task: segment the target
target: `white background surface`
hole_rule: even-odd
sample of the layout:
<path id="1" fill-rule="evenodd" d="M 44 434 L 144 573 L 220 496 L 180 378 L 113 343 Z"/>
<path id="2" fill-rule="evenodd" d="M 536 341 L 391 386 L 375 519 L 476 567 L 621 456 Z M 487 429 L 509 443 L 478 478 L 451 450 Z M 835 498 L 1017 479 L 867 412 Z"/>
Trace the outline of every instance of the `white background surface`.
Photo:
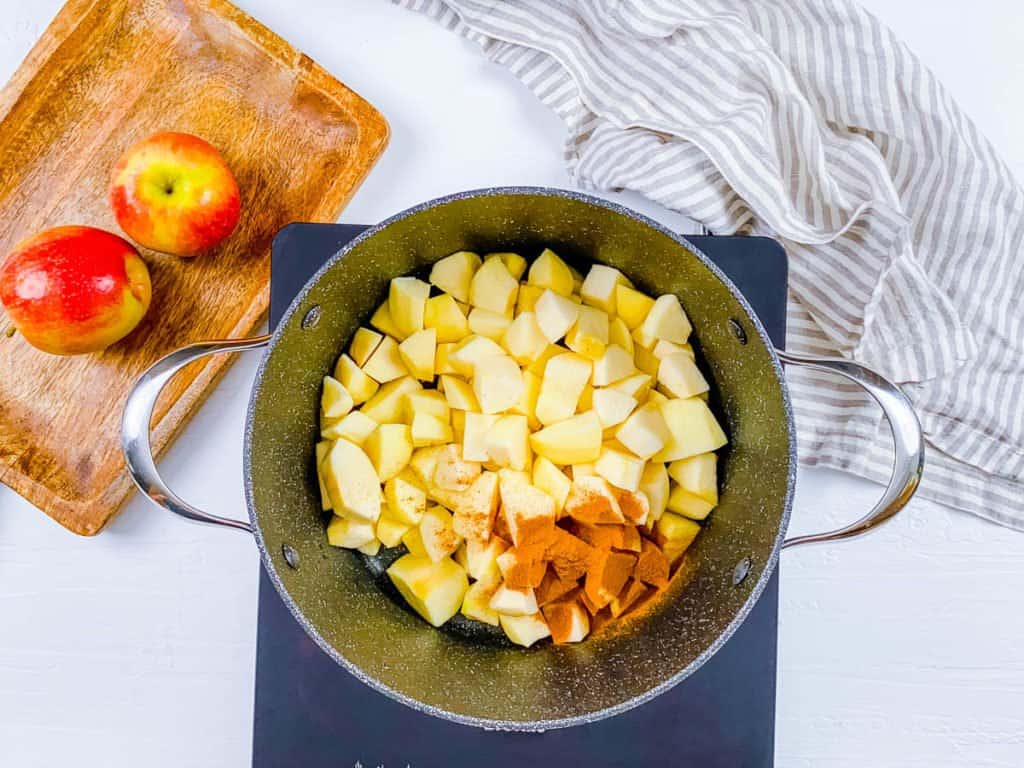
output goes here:
<path id="1" fill-rule="evenodd" d="M 92 540 L 74 537 L 8 490 L 0 487 L 0 764 L 11 766 L 244 766 L 250 761 L 258 562 L 254 545 L 245 535 L 185 524 L 135 498 L 105 532 Z M 846 545 L 789 552 L 783 556 L 776 764 L 788 768 L 860 768 L 870 766 L 1015 768 L 1024 764 L 1024 536 L 917 499 L 897 520 L 872 537 Z M 563 128 L 510 75 L 486 62 L 475 49 L 421 17 L 377 0 L 241 0 L 240 5 L 368 98 L 389 118 L 393 133 L 389 150 L 342 216 L 344 222 L 372 223 L 415 202 L 462 189 L 505 184 L 570 185 L 560 163 Z M 1024 171 L 1023 10 L 1018 0 L 868 0 L 867 6 L 898 31 L 939 75 L 999 149 L 1019 179 Z M 240 359 L 166 458 L 162 470 L 183 496 L 219 514 L 245 516 L 240 482 L 243 415 L 256 359 Z M 881 491 L 868 483 L 821 470 L 801 472 L 793 532 L 829 527 L 860 515 Z M 7 80 L 58 9 L 59 0 L 0 0 L 0 79 Z M 631 197 L 625 202 L 677 227 L 680 219 Z"/>

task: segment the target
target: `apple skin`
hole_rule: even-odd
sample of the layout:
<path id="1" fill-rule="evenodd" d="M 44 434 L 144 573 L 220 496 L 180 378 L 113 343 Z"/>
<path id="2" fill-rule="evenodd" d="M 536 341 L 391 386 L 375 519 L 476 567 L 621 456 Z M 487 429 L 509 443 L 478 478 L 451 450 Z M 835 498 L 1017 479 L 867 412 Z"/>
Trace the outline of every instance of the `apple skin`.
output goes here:
<path id="1" fill-rule="evenodd" d="M 134 241 L 153 250 L 185 257 L 195 256 L 216 246 L 230 235 L 238 221 L 240 209 L 239 189 L 233 175 L 219 152 L 204 140 L 190 134 L 161 131 L 130 147 L 117 162 L 112 173 L 109 195 L 110 205 L 121 228 Z"/>
<path id="2" fill-rule="evenodd" d="M 132 244 L 110 232 L 86 226 L 61 226 L 42 232 L 19 243 L 0 265 L 0 301 L 17 329 L 32 346 L 51 354 L 70 355 L 99 351 L 122 339 L 138 325 L 150 305 L 151 285 L 148 269 Z"/>

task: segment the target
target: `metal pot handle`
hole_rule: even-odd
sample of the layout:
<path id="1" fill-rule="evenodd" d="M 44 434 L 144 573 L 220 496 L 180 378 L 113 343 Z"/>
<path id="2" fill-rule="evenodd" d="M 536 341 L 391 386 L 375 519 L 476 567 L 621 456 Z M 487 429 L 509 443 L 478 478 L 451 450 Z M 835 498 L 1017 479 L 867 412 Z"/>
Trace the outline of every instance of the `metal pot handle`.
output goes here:
<path id="1" fill-rule="evenodd" d="M 802 355 L 778 351 L 779 358 L 785 363 L 838 374 L 860 385 L 881 407 L 893 436 L 895 454 L 892 473 L 885 492 L 867 515 L 848 525 L 829 532 L 798 536 L 785 540 L 783 548 L 812 543 L 819 543 L 843 540 L 867 533 L 893 517 L 906 505 L 917 489 L 924 467 L 924 445 L 923 432 L 918 418 L 910 401 L 900 388 L 872 370 L 849 360 Z"/>
<path id="2" fill-rule="evenodd" d="M 144 372 L 129 394 L 126 402 L 121 424 L 121 445 L 129 473 L 137 486 L 151 501 L 190 521 L 232 528 L 252 533 L 251 523 L 206 513 L 192 506 L 180 498 L 165 484 L 156 467 L 150 439 L 150 426 L 155 404 L 160 393 L 169 380 L 183 367 L 196 360 L 215 353 L 244 351 L 263 347 L 270 341 L 270 335 L 265 335 L 245 339 L 205 341 L 181 348 L 160 359 Z"/>

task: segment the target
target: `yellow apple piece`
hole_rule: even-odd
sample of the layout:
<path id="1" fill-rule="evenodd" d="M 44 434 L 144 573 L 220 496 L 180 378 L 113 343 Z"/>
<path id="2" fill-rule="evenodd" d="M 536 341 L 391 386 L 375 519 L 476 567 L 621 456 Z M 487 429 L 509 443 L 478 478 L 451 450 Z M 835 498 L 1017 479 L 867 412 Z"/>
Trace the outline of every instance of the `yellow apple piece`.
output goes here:
<path id="1" fill-rule="evenodd" d="M 382 385 L 377 392 L 361 409 L 363 414 L 379 424 L 404 422 L 408 418 L 407 395 L 422 390 L 422 385 L 411 376 L 405 376 Z"/>
<path id="2" fill-rule="evenodd" d="M 671 512 L 665 512 L 654 525 L 655 541 L 671 564 L 675 563 L 692 543 L 701 530 L 699 525 L 693 521 Z"/>
<path id="3" fill-rule="evenodd" d="M 489 460 L 489 455 L 486 448 L 486 436 L 491 427 L 496 423 L 500 416 L 496 414 L 483 414 L 467 412 L 464 431 L 462 455 L 466 461 L 485 462 Z"/>
<path id="4" fill-rule="evenodd" d="M 560 465 L 585 463 L 595 461 L 600 454 L 603 434 L 600 421 L 596 413 L 591 410 L 543 428 L 531 435 L 531 446 L 536 454 L 547 458 L 554 463 Z"/>
<path id="5" fill-rule="evenodd" d="M 685 398 L 697 395 L 708 391 L 709 387 L 708 383 L 696 365 L 693 359 L 684 353 L 680 353 L 667 356 L 661 360 L 657 379 L 660 387 L 667 395 L 678 398 Z"/>
<path id="6" fill-rule="evenodd" d="M 644 373 L 652 377 L 656 377 L 660 366 L 660 358 L 654 355 L 652 351 L 638 344 L 633 349 L 634 362 L 637 368 Z"/>
<path id="7" fill-rule="evenodd" d="M 616 312 L 630 330 L 635 330 L 643 323 L 655 302 L 652 298 L 641 292 L 623 284 L 618 284 L 616 288 Z"/>
<path id="8" fill-rule="evenodd" d="M 424 412 L 416 412 L 413 416 L 410 431 L 413 447 L 417 448 L 450 443 L 453 439 L 453 433 L 451 425 L 448 421 L 443 421 L 435 416 Z"/>
<path id="9" fill-rule="evenodd" d="M 620 317 L 615 316 L 610 318 L 609 329 L 609 344 L 614 344 L 620 346 L 631 356 L 635 354 L 635 348 L 634 341 L 626 324 Z"/>
<path id="10" fill-rule="evenodd" d="M 377 348 L 371 355 L 362 369 L 365 374 L 381 384 L 406 376 L 410 373 L 407 369 L 400 352 L 398 343 L 390 337 L 385 337 Z"/>
<path id="11" fill-rule="evenodd" d="M 334 442 L 321 464 L 325 484 L 333 509 L 337 514 L 360 519 L 369 522 L 375 522 L 380 514 L 381 502 L 380 481 L 371 461 L 363 449 L 340 438 Z"/>
<path id="12" fill-rule="evenodd" d="M 450 294 L 458 301 L 465 303 L 470 301 L 470 288 L 473 276 L 480 267 L 482 262 L 477 254 L 467 251 L 460 251 L 443 258 L 436 262 L 432 267 L 429 278 L 429 282 L 445 293 Z"/>
<path id="13" fill-rule="evenodd" d="M 692 331 L 692 327 L 677 297 L 673 295 L 661 295 L 654 303 L 643 322 L 641 326 L 642 332 L 645 336 L 680 344 L 685 343 Z"/>
<path id="14" fill-rule="evenodd" d="M 600 309 L 610 315 L 614 315 L 616 311 L 617 286 L 622 285 L 630 286 L 629 280 L 618 270 L 605 265 L 593 264 L 590 269 L 580 289 L 580 293 L 583 303 Z"/>
<path id="15" fill-rule="evenodd" d="M 503 584 L 495 592 L 490 602 L 490 608 L 505 616 L 525 616 L 537 613 L 538 609 L 533 588 L 519 589 L 512 589 Z"/>
<path id="16" fill-rule="evenodd" d="M 435 358 L 437 342 L 436 329 L 423 329 L 412 334 L 398 346 L 401 358 L 408 373 L 422 381 L 433 381 L 435 374 Z"/>
<path id="17" fill-rule="evenodd" d="M 384 484 L 384 495 L 387 506 L 385 513 L 398 522 L 410 525 L 418 524 L 427 506 L 425 491 L 409 474 L 407 469 Z"/>
<path id="18" fill-rule="evenodd" d="M 550 289 L 546 289 L 536 303 L 534 310 L 538 325 L 549 343 L 554 344 L 564 337 L 576 322 L 582 307 Z"/>
<path id="19" fill-rule="evenodd" d="M 628 491 L 633 492 L 638 490 L 645 464 L 644 460 L 630 454 L 608 447 L 604 447 L 594 465 L 595 472 L 616 487 Z"/>
<path id="20" fill-rule="evenodd" d="M 485 260 L 496 258 L 501 260 L 511 274 L 516 280 L 520 280 L 526 271 L 528 264 L 525 258 L 516 253 L 510 252 L 497 252 L 486 254 Z"/>
<path id="21" fill-rule="evenodd" d="M 659 462 L 648 462 L 645 466 L 641 479 L 639 489 L 648 499 L 650 509 L 649 516 L 649 521 L 655 521 L 660 518 L 666 509 L 670 491 L 669 475 L 664 464 Z"/>
<path id="22" fill-rule="evenodd" d="M 520 616 L 500 615 L 500 623 L 503 631 L 511 642 L 524 647 L 529 647 L 542 639 L 549 637 L 551 633 L 540 612 L 526 616 Z"/>
<path id="23" fill-rule="evenodd" d="M 504 332 L 500 341 L 505 350 L 521 365 L 526 365 L 544 353 L 550 344 L 537 323 L 535 313 L 528 311 L 519 314 L 511 323 Z"/>
<path id="24" fill-rule="evenodd" d="M 345 387 L 333 377 L 328 376 L 324 378 L 321 399 L 321 413 L 324 418 L 331 419 L 339 419 L 351 411 L 354 405 L 353 398 Z"/>
<path id="25" fill-rule="evenodd" d="M 364 443 L 367 437 L 377 428 L 378 424 L 359 410 L 355 410 L 338 420 L 330 422 L 328 426 L 321 430 L 321 437 L 332 440 L 341 438 L 360 446 Z"/>
<path id="26" fill-rule="evenodd" d="M 315 459 L 319 491 L 321 503 L 321 511 L 329 511 L 332 507 L 325 483 L 321 464 L 330 449 L 331 442 L 327 440 L 323 440 L 315 443 Z"/>
<path id="27" fill-rule="evenodd" d="M 463 458 L 461 448 L 453 443 L 440 448 L 434 464 L 432 475 L 428 480 L 428 486 L 435 486 L 447 490 L 461 491 L 468 489 L 481 473 L 481 466 L 479 462 L 469 461 Z"/>
<path id="28" fill-rule="evenodd" d="M 560 295 L 568 297 L 574 290 L 574 280 L 572 272 L 567 264 L 550 249 L 545 249 L 529 268 L 527 282 L 531 285 L 549 289 Z"/>
<path id="29" fill-rule="evenodd" d="M 349 346 L 349 354 L 357 366 L 362 366 L 374 351 L 383 339 L 382 335 L 368 328 L 360 327 L 355 333 Z"/>
<path id="30" fill-rule="evenodd" d="M 436 562 L 455 552 L 461 543 L 462 539 L 454 529 L 452 514 L 443 507 L 435 505 L 426 509 L 418 525 L 421 543 L 426 554 L 430 559 Z"/>
<path id="31" fill-rule="evenodd" d="M 367 401 L 375 395 L 379 387 L 379 383 L 360 368 L 353 359 L 344 353 L 339 357 L 334 370 L 334 378 L 340 381 L 343 386 L 347 389 L 352 398 L 354 405 L 358 405 Z"/>
<path id="32" fill-rule="evenodd" d="M 449 356 L 451 352 L 457 345 L 454 343 L 438 343 L 435 355 L 435 373 L 438 375 L 446 375 L 457 374 L 456 369 L 449 363 Z"/>
<path id="33" fill-rule="evenodd" d="M 442 294 L 428 299 L 425 305 L 424 320 L 424 329 L 435 329 L 438 343 L 449 343 L 461 341 L 469 334 L 469 326 L 466 316 L 451 294 Z"/>
<path id="34" fill-rule="evenodd" d="M 718 502 L 717 465 L 717 455 L 709 452 L 674 461 L 668 466 L 668 473 L 679 485 L 688 492 L 706 500 L 715 506 Z"/>
<path id="35" fill-rule="evenodd" d="M 375 328 L 385 334 L 392 336 L 400 341 L 404 339 L 406 335 L 398 327 L 393 320 L 388 302 L 384 301 L 371 317 L 370 324 Z"/>
<path id="36" fill-rule="evenodd" d="M 594 468 L 594 462 L 584 462 L 571 465 L 572 480 L 575 481 L 587 477 L 596 477 L 596 472 Z"/>
<path id="37" fill-rule="evenodd" d="M 660 451 L 668 442 L 670 438 L 670 432 L 660 409 L 656 406 L 645 406 L 635 410 L 615 432 L 616 437 L 620 443 L 637 456 L 643 459 L 649 459 Z"/>
<path id="38" fill-rule="evenodd" d="M 352 518 L 333 516 L 327 526 L 327 536 L 329 544 L 336 547 L 355 549 L 375 540 L 375 531 L 373 523 Z"/>
<path id="39" fill-rule="evenodd" d="M 460 492 L 454 500 L 454 531 L 468 540 L 483 541 L 490 539 L 499 498 L 497 473 L 487 471 L 480 474 L 473 482 L 467 490 Z"/>
<path id="40" fill-rule="evenodd" d="M 612 389 L 598 389 L 594 390 L 592 397 L 592 406 L 599 418 L 603 429 L 608 429 L 624 422 L 639 404 L 635 398 L 625 393 Z"/>
<path id="41" fill-rule="evenodd" d="M 475 334 L 489 338 L 499 343 L 512 321 L 511 315 L 500 314 L 474 306 L 469 315 L 468 322 L 470 331 Z"/>
<path id="42" fill-rule="evenodd" d="M 659 361 L 670 355 L 679 354 L 686 354 L 693 360 L 694 354 L 690 343 L 678 344 L 668 341 L 662 339 L 655 342 L 654 346 L 651 348 L 651 352 Z"/>
<path id="43" fill-rule="evenodd" d="M 610 385 L 610 388 L 625 393 L 635 398 L 639 401 L 645 400 L 652 384 L 652 377 L 643 373 L 637 373 Z"/>
<path id="44" fill-rule="evenodd" d="M 515 311 L 515 315 L 534 310 L 537 302 L 546 289 L 538 286 L 530 285 L 526 283 L 520 283 L 519 291 Z"/>
<path id="45" fill-rule="evenodd" d="M 542 377 L 548 361 L 554 357 L 563 354 L 567 351 L 564 347 L 554 344 L 549 344 L 543 353 L 525 366 L 524 370 L 531 373 Z"/>
<path id="46" fill-rule="evenodd" d="M 515 306 L 519 284 L 500 259 L 492 259 L 485 262 L 474 275 L 471 282 L 469 303 L 473 306 L 504 315 L 511 315 Z"/>
<path id="47" fill-rule="evenodd" d="M 470 577 L 476 580 L 489 583 L 495 583 L 501 580 L 501 573 L 496 559 L 507 550 L 509 545 L 506 541 L 496 536 L 492 536 L 485 542 L 467 538 L 455 556 L 467 571 Z"/>
<path id="48" fill-rule="evenodd" d="M 391 280 L 389 289 L 388 304 L 391 319 L 405 337 L 423 329 L 424 323 L 425 305 L 430 293 L 430 288 L 429 284 L 414 277 L 398 277 Z"/>
<path id="49" fill-rule="evenodd" d="M 656 405 L 660 407 L 661 404 L 671 399 L 656 390 L 651 390 L 648 394 L 644 405 Z"/>
<path id="50" fill-rule="evenodd" d="M 408 528 L 401 538 L 401 542 L 411 554 L 429 559 L 427 556 L 420 533 L 419 526 L 415 525 Z"/>
<path id="51" fill-rule="evenodd" d="M 427 489 L 434 481 L 434 476 L 441 457 L 445 455 L 447 446 L 432 446 L 414 450 L 409 463 L 409 467 L 422 488 Z"/>
<path id="52" fill-rule="evenodd" d="M 381 542 L 377 538 L 355 548 L 362 554 L 373 557 L 379 553 L 381 546 Z"/>
<path id="53" fill-rule="evenodd" d="M 387 515 L 382 514 L 378 520 L 376 526 L 376 536 L 384 546 L 389 548 L 396 547 L 401 543 L 403 537 L 412 526 L 407 523 L 401 522 Z"/>
<path id="54" fill-rule="evenodd" d="M 609 316 L 601 310 L 593 307 L 583 306 L 579 308 L 578 319 L 565 336 L 565 343 L 572 350 L 593 361 L 598 360 L 605 352 L 609 339 Z"/>
<path id="55" fill-rule="evenodd" d="M 591 377 L 593 366 L 590 360 L 583 356 L 572 352 L 565 352 L 550 359 L 545 368 L 536 407 L 536 417 L 543 425 L 550 425 L 568 418 L 576 412 L 580 396 Z"/>
<path id="56" fill-rule="evenodd" d="M 542 385 L 541 377 L 525 369 L 522 374 L 524 387 L 519 403 L 511 408 L 509 412 L 525 416 L 531 429 L 540 428 L 540 423 L 536 416 L 536 407 Z"/>
<path id="57" fill-rule="evenodd" d="M 546 458 L 540 457 L 533 463 L 532 484 L 537 488 L 545 493 L 554 500 L 556 513 L 561 513 L 564 507 L 571 488 L 571 482 L 564 472 Z"/>
<path id="58" fill-rule="evenodd" d="M 528 474 L 503 469 L 500 473 L 500 489 L 501 511 L 514 544 L 519 547 L 548 542 L 554 529 L 557 513 L 555 501 L 543 491 L 531 484 L 531 478 Z"/>
<path id="59" fill-rule="evenodd" d="M 411 414 L 426 413 L 435 417 L 446 423 L 450 421 L 451 409 L 447 401 L 445 394 L 436 390 L 421 390 L 423 391 L 409 393 L 406 398 Z"/>
<path id="60" fill-rule="evenodd" d="M 635 370 L 632 355 L 620 346 L 613 344 L 609 344 L 602 355 L 594 362 L 593 371 L 593 386 L 598 387 L 603 387 L 626 378 L 634 374 Z"/>
<path id="61" fill-rule="evenodd" d="M 462 614 L 468 618 L 495 626 L 499 626 L 499 614 L 489 607 L 489 603 L 498 587 L 498 583 L 478 581 L 470 585 L 464 596 L 461 608 Z"/>
<path id="62" fill-rule="evenodd" d="M 727 437 L 710 409 L 702 399 L 696 397 L 684 399 L 672 399 L 660 404 L 660 411 L 671 435 L 665 446 L 653 457 L 655 461 L 672 462 L 691 456 L 716 450 L 728 442 Z"/>
<path id="63" fill-rule="evenodd" d="M 473 378 L 472 387 L 481 411 L 489 414 L 500 413 L 514 407 L 521 399 L 524 387 L 522 372 L 517 363 L 511 357 L 504 355 L 488 359 L 485 364 L 478 365 Z"/>
<path id="64" fill-rule="evenodd" d="M 701 497 L 691 493 L 677 484 L 671 491 L 667 506 L 668 510 L 694 520 L 704 520 L 714 508 L 715 504 Z"/>
<path id="65" fill-rule="evenodd" d="M 453 409 L 465 411 L 479 411 L 479 404 L 470 384 L 457 376 L 449 375 L 442 375 L 440 381 L 448 406 Z"/>
<path id="66" fill-rule="evenodd" d="M 525 470 L 530 466 L 531 452 L 529 444 L 530 432 L 526 415 L 507 414 L 500 417 L 488 431 L 485 440 L 485 448 L 491 462 L 499 466 L 521 471 Z"/>
<path id="67" fill-rule="evenodd" d="M 593 409 L 593 397 L 594 389 L 590 383 L 585 385 L 577 403 L 576 411 L 580 413 Z"/>
<path id="68" fill-rule="evenodd" d="M 494 341 L 486 337 L 472 334 L 461 342 L 449 353 L 448 362 L 461 376 L 470 377 L 475 375 L 477 365 L 484 361 L 492 358 L 506 355 L 505 350 Z"/>
<path id="69" fill-rule="evenodd" d="M 409 462 L 413 448 L 410 426 L 403 424 L 380 424 L 364 443 L 363 448 L 372 463 L 381 482 L 385 482 L 398 474 Z"/>
<path id="70" fill-rule="evenodd" d="M 435 563 L 427 557 L 408 554 L 395 561 L 387 570 L 389 578 L 411 607 L 433 626 L 440 627 L 459 611 L 469 585 L 465 571 L 450 558 L 443 558 Z"/>

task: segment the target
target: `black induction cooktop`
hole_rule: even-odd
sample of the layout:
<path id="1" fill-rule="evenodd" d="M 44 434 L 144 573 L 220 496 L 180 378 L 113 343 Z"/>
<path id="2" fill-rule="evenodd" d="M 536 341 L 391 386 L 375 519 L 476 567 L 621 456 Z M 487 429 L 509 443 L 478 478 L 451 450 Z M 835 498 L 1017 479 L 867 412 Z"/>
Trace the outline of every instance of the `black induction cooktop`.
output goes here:
<path id="1" fill-rule="evenodd" d="M 778 575 L 773 576 L 752 612 L 723 648 L 698 671 L 665 694 L 631 711 L 593 724 L 535 734 L 492 732 L 448 722 L 417 712 L 365 686 L 323 653 L 296 623 L 264 572 L 260 571 L 253 760 L 256 768 L 539 768 L 554 766 L 654 768 L 759 768 L 773 765 L 775 717 Z M 766 238 L 690 237 L 691 241 L 729 276 L 753 306 L 776 346 L 784 346 L 787 261 L 781 245 Z M 308 278 L 331 256 L 366 227 L 353 225 L 291 224 L 277 235 L 272 251 L 270 325 L 273 329 Z"/>

